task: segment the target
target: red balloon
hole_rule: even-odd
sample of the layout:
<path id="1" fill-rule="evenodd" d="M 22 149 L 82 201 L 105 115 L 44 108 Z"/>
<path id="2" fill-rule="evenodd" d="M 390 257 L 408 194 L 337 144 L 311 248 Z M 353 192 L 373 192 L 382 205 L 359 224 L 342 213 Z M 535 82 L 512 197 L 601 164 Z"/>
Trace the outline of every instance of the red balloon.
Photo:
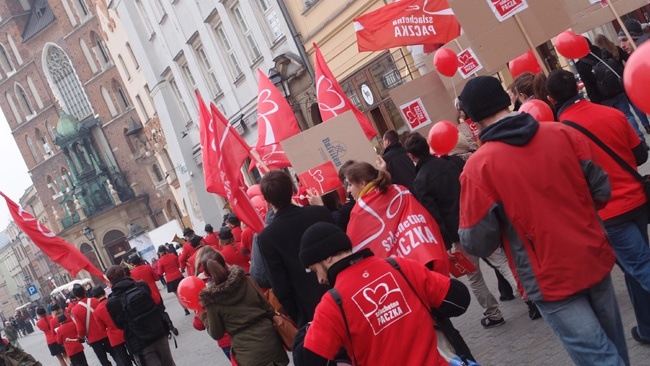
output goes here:
<path id="1" fill-rule="evenodd" d="M 260 196 L 262 195 L 260 186 L 259 184 L 255 184 L 255 185 L 250 186 L 247 191 L 247 195 L 251 198 L 255 197 L 256 196 Z"/>
<path id="2" fill-rule="evenodd" d="M 522 104 L 520 108 L 519 107 L 519 112 L 531 114 L 538 122 L 550 122 L 554 121 L 554 115 L 552 110 L 550 106 L 546 103 L 541 100 L 537 99 L 531 99 Z"/>
<path id="3" fill-rule="evenodd" d="M 429 144 L 435 155 L 441 156 L 447 154 L 454 149 L 458 141 L 458 127 L 449 121 L 439 121 L 433 126 L 429 132 L 428 137 Z"/>
<path id="4" fill-rule="evenodd" d="M 204 310 L 199 301 L 199 294 L 206 286 L 204 281 L 195 276 L 190 276 L 183 279 L 179 284 L 177 290 L 178 297 L 180 302 L 187 308 L 194 310 Z"/>
<path id="5" fill-rule="evenodd" d="M 441 48 L 436 51 L 433 59 L 435 67 L 439 73 L 443 75 L 448 77 L 452 77 L 456 72 L 459 66 L 459 62 L 456 53 L 452 50 L 448 48 Z"/>
<path id="6" fill-rule="evenodd" d="M 647 114 L 650 114 L 650 42 L 645 42 L 632 53 L 625 66 L 623 78 L 625 89 L 630 100 L 642 111 Z"/>
<path id="7" fill-rule="evenodd" d="M 508 66 L 509 66 L 512 77 L 516 79 L 520 75 L 526 72 L 530 72 L 536 74 L 542 72 L 542 69 L 537 60 L 532 50 L 529 51 L 518 57 L 509 62 Z"/>
<path id="8" fill-rule="evenodd" d="M 268 209 L 268 207 L 266 201 L 261 197 L 263 196 L 255 196 L 251 198 L 251 202 L 262 218 L 263 219 L 265 219 Z"/>
<path id="9" fill-rule="evenodd" d="M 579 59 L 586 56 L 590 51 L 589 46 L 586 39 L 580 35 L 576 35 L 572 30 L 568 30 L 559 34 L 556 38 L 555 42 L 555 46 L 557 50 L 560 54 L 566 58 L 573 59 Z"/>

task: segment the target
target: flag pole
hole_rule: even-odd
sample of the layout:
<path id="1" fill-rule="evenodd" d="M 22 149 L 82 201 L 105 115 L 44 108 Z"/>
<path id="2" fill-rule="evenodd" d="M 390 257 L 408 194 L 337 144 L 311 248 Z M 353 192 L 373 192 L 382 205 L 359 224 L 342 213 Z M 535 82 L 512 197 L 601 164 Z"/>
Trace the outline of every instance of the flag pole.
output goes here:
<path id="1" fill-rule="evenodd" d="M 533 52 L 537 61 L 545 74 L 548 75 L 549 71 L 546 65 L 543 60 L 539 54 L 528 33 L 522 23 L 517 13 L 513 16 L 526 40 L 527 43 Z"/>
<path id="2" fill-rule="evenodd" d="M 252 147 L 249 154 L 257 163 L 257 164 L 261 169 L 263 174 L 267 174 L 270 170 L 268 166 L 262 161 L 257 151 L 253 148 Z"/>

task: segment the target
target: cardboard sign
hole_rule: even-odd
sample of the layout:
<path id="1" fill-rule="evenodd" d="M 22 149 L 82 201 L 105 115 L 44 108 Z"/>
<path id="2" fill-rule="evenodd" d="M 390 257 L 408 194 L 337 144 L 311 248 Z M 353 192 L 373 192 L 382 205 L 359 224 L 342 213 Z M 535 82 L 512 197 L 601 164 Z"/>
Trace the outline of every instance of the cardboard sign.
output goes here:
<path id="1" fill-rule="evenodd" d="M 310 194 L 319 196 L 335 190 L 343 184 L 338 177 L 337 171 L 332 161 L 328 161 L 320 165 L 303 173 L 298 175 L 301 183 L 307 190 Z"/>
<path id="2" fill-rule="evenodd" d="M 378 156 L 364 134 L 352 111 L 349 111 L 311 128 L 281 142 L 282 147 L 297 174 L 301 174 L 327 161 L 331 161 L 337 171 L 343 163 L 349 160 L 364 161 L 374 165 Z"/>
<path id="3" fill-rule="evenodd" d="M 572 19 L 571 29 L 577 34 L 587 32 L 608 22 L 615 20 L 615 16 L 609 7 L 603 7 L 600 1 L 591 0 L 587 1 L 564 0 L 565 6 Z M 620 15 L 626 14 L 642 7 L 648 5 L 648 0 L 608 0 L 607 3 L 612 5 Z"/>
<path id="4" fill-rule="evenodd" d="M 502 22 L 507 19 L 516 14 L 528 8 L 527 0 L 487 0 L 492 10 L 499 21 Z"/>
<path id="5" fill-rule="evenodd" d="M 452 258 L 450 258 L 450 272 L 455 278 L 459 278 L 463 276 L 473 272 L 477 270 L 477 269 L 472 263 L 462 252 L 457 251 L 452 254 Z"/>
<path id="6" fill-rule="evenodd" d="M 414 131 L 418 129 L 426 126 L 432 123 L 432 122 L 428 115 L 420 98 L 415 99 L 407 103 L 400 105 L 400 111 L 408 126 L 410 131 Z"/>
<path id="7" fill-rule="evenodd" d="M 419 133 L 427 136 L 428 132 L 435 122 L 442 120 L 450 120 L 452 121 L 456 119 L 456 110 L 453 103 L 453 96 L 449 94 L 446 87 L 437 72 L 431 72 L 390 90 L 389 93 L 394 103 L 399 106 L 402 112 L 402 106 L 409 105 L 415 101 L 419 101 L 423 111 L 432 123 L 416 130 Z M 461 80 L 459 77 L 455 79 Z"/>
<path id="8" fill-rule="evenodd" d="M 471 48 L 467 48 L 458 54 L 457 56 L 460 64 L 458 70 L 459 74 L 465 79 L 482 69 L 483 67 L 474 53 Z"/>
<path id="9" fill-rule="evenodd" d="M 607 7 L 608 5 L 608 1 L 606 0 L 589 0 L 590 4 L 596 4 L 600 3 L 602 7 Z"/>

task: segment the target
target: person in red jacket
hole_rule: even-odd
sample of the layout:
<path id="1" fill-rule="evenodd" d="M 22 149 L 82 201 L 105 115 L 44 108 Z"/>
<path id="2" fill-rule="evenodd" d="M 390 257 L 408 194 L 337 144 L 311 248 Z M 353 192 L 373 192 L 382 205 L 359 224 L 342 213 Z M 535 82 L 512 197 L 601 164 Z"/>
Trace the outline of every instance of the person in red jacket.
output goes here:
<path id="1" fill-rule="evenodd" d="M 186 241 L 182 247 L 182 251 L 178 259 L 179 266 L 181 271 L 185 271 L 187 264 L 187 260 L 194 254 L 195 250 L 191 245 L 190 240 L 197 235 L 195 233 L 191 228 L 185 228 L 183 233 Z"/>
<path id="2" fill-rule="evenodd" d="M 252 250 L 253 244 L 253 240 L 255 233 L 252 228 L 248 227 L 243 221 L 241 225 L 242 226 L 241 241 L 240 247 L 243 254 L 247 255 L 249 262 L 251 259 Z"/>
<path id="3" fill-rule="evenodd" d="M 105 328 L 103 329 L 98 325 L 95 317 L 94 310 L 97 306 L 99 302 L 95 299 L 86 297 L 86 291 L 81 285 L 75 284 L 73 287 L 72 293 L 77 300 L 76 305 L 71 309 L 71 313 L 76 325 L 78 334 L 78 338 L 87 340 L 100 362 L 102 366 L 110 366 L 111 364 L 107 357 L 107 353 L 111 355 L 113 359 L 117 361 L 115 353 L 110 344 Z"/>
<path id="4" fill-rule="evenodd" d="M 179 268 L 179 263 L 178 259 L 174 254 L 168 253 L 166 245 L 160 245 L 158 248 L 158 254 L 160 258 L 158 261 L 159 274 L 164 275 L 167 283 L 167 289 L 168 293 L 174 293 L 178 299 L 177 289 L 180 282 L 184 277 Z M 191 313 L 181 304 L 186 316 Z"/>
<path id="5" fill-rule="evenodd" d="M 226 226 L 220 228 L 219 234 L 220 244 L 223 248 L 220 252 L 228 265 L 237 265 L 243 268 L 247 275 L 250 271 L 250 263 L 247 255 L 242 252 L 239 242 L 235 242 L 234 236 L 230 229 Z"/>
<path id="6" fill-rule="evenodd" d="M 106 298 L 104 289 L 100 286 L 96 286 L 91 289 L 91 294 L 98 302 L 94 312 L 95 318 L 99 327 L 106 331 L 111 346 L 114 350 L 116 355 L 115 359 L 118 366 L 132 366 L 131 358 L 126 347 L 123 330 L 116 327 L 106 308 Z"/>
<path id="7" fill-rule="evenodd" d="M 401 258 L 392 258 L 398 268 L 385 259 L 374 256 L 369 248 L 353 253 L 351 240 L 339 227 L 331 223 L 319 222 L 307 229 L 302 237 L 299 256 L 302 264 L 316 274 L 320 283 L 330 285 L 334 288 L 324 295 L 316 309 L 313 320 L 307 329 L 303 345 L 294 348 L 293 354 L 296 364 L 314 366 L 327 365 L 344 346 L 354 365 L 426 365 L 437 366 L 450 365 L 437 350 L 437 337 L 433 319 L 429 312 L 433 309 L 447 317 L 459 316 L 465 312 L 470 302 L 469 290 L 459 281 L 429 270 L 423 265 L 413 260 Z M 395 352 L 401 349 L 409 352 Z"/>
<path id="8" fill-rule="evenodd" d="M 226 224 L 230 229 L 234 237 L 235 242 L 241 242 L 241 237 L 242 231 L 241 226 L 241 222 L 234 214 L 230 214 L 226 220 Z"/>
<path id="9" fill-rule="evenodd" d="M 205 247 L 205 243 L 203 239 L 199 236 L 195 236 L 189 241 L 195 251 L 187 260 L 187 272 L 188 276 L 195 276 L 196 274 L 195 264 L 198 251 L 202 248 Z"/>
<path id="10" fill-rule="evenodd" d="M 174 325 L 169 315 L 166 311 L 162 297 L 156 284 L 156 280 L 160 275 L 154 271 L 152 267 L 144 263 L 139 255 L 133 254 L 128 259 L 129 263 L 135 267 L 130 270 L 130 277 L 136 281 L 144 281 L 148 286 L 150 288 L 152 297 L 155 303 L 161 310 L 165 319 L 169 325 L 169 327 L 175 335 L 179 335 L 178 329 Z"/>
<path id="11" fill-rule="evenodd" d="M 206 245 L 213 247 L 215 250 L 219 251 L 222 249 L 219 243 L 219 241 L 217 233 L 214 233 L 214 230 L 211 224 L 206 224 L 205 227 L 206 236 L 203 238 Z"/>
<path id="12" fill-rule="evenodd" d="M 497 78 L 480 76 L 470 80 L 462 91 L 460 99 L 464 109 L 481 130 L 479 137 L 483 145 L 468 159 L 461 177 L 461 192 L 459 236 L 462 245 L 468 253 L 480 257 L 488 256 L 502 244 L 514 273 L 529 300 L 534 301 L 543 317 L 558 337 L 576 365 L 630 365 L 619 310 L 610 275 L 616 258 L 595 208 L 604 208 L 612 193 L 606 173 L 597 163 L 588 140 L 574 129 L 559 123 L 539 123 L 529 114 L 509 113 L 510 99 Z"/>
<path id="13" fill-rule="evenodd" d="M 591 142 L 594 153 L 608 175 L 612 190 L 612 197 L 605 207 L 598 210 L 619 263 L 624 272 L 628 291 L 638 324 L 631 331 L 633 337 L 637 342 L 650 344 L 650 250 L 647 231 L 648 219 L 647 199 L 643 184 L 627 171 L 595 143 Z M 624 160 L 627 165 L 636 171 L 636 167 L 646 162 L 648 157 L 648 148 L 644 141 L 640 140 L 628 122 L 625 115 L 616 109 L 592 103 L 584 99 L 579 92 L 572 72 L 558 70 L 550 73 L 547 85 L 551 100 L 557 103 L 561 120 L 570 121 L 586 129 Z"/>
<path id="14" fill-rule="evenodd" d="M 52 316 L 47 314 L 46 310 L 42 307 L 38 307 L 36 311 L 37 315 L 39 319 L 36 323 L 36 326 L 45 334 L 46 342 L 50 351 L 51 355 L 56 357 L 59 362 L 60 366 L 68 366 L 64 358 L 65 352 L 64 348 L 59 344 L 57 342 L 57 337 L 55 332 L 51 325 Z"/>
<path id="15" fill-rule="evenodd" d="M 60 325 L 56 328 L 57 342 L 61 345 L 63 345 L 67 354 L 70 358 L 71 366 L 89 366 L 85 356 L 83 343 L 85 339 L 77 337 L 77 331 L 74 323 L 64 314 L 60 314 L 57 319 L 57 320 Z"/>

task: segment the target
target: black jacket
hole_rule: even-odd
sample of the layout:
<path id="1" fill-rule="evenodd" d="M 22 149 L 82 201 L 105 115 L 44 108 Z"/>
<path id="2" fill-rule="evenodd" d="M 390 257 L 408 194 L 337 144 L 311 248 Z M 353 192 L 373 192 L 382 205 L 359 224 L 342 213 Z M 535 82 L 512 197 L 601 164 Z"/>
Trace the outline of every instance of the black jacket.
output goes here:
<path id="1" fill-rule="evenodd" d="M 325 207 L 317 206 L 298 207 L 293 204 L 277 211 L 273 220 L 258 236 L 258 243 L 274 293 L 282 305 L 287 314 L 301 326 L 312 320 L 317 305 L 328 288 L 318 283 L 315 273 L 307 273 L 299 258 L 300 242 L 303 234 L 311 225 L 317 222 L 333 222 L 331 214 Z"/>
<path id="2" fill-rule="evenodd" d="M 401 185 L 406 187 L 410 190 L 412 189 L 413 181 L 415 178 L 415 167 L 412 160 L 409 158 L 405 149 L 401 143 L 397 142 L 390 145 L 386 148 L 382 157 L 386 163 L 386 167 L 391 176 L 392 183 Z"/>
<path id="3" fill-rule="evenodd" d="M 447 248 L 450 249 L 453 242 L 459 242 L 458 230 L 459 226 L 460 177 L 465 162 L 461 158 L 454 156 L 439 157 L 429 156 L 420 160 L 416 166 L 416 177 L 413 184 L 412 192 L 416 198 L 428 211 L 436 221 L 439 227 Z"/>
<path id="4" fill-rule="evenodd" d="M 148 293 L 151 294 L 151 291 L 146 283 L 142 281 L 135 282 L 131 277 L 127 277 L 117 281 L 112 287 L 112 292 L 107 299 L 106 306 L 108 312 L 116 326 L 120 329 L 124 330 L 124 335 L 125 341 L 129 349 L 134 353 L 138 354 L 146 347 L 153 343 L 155 339 L 151 341 L 145 341 L 140 339 L 133 334 L 129 325 L 130 320 L 125 313 L 122 304 L 122 298 L 126 292 L 135 286 L 139 286 Z M 161 311 L 160 316 L 160 321 L 167 326 Z M 167 332 L 160 334 L 160 337 L 166 336 Z"/>

